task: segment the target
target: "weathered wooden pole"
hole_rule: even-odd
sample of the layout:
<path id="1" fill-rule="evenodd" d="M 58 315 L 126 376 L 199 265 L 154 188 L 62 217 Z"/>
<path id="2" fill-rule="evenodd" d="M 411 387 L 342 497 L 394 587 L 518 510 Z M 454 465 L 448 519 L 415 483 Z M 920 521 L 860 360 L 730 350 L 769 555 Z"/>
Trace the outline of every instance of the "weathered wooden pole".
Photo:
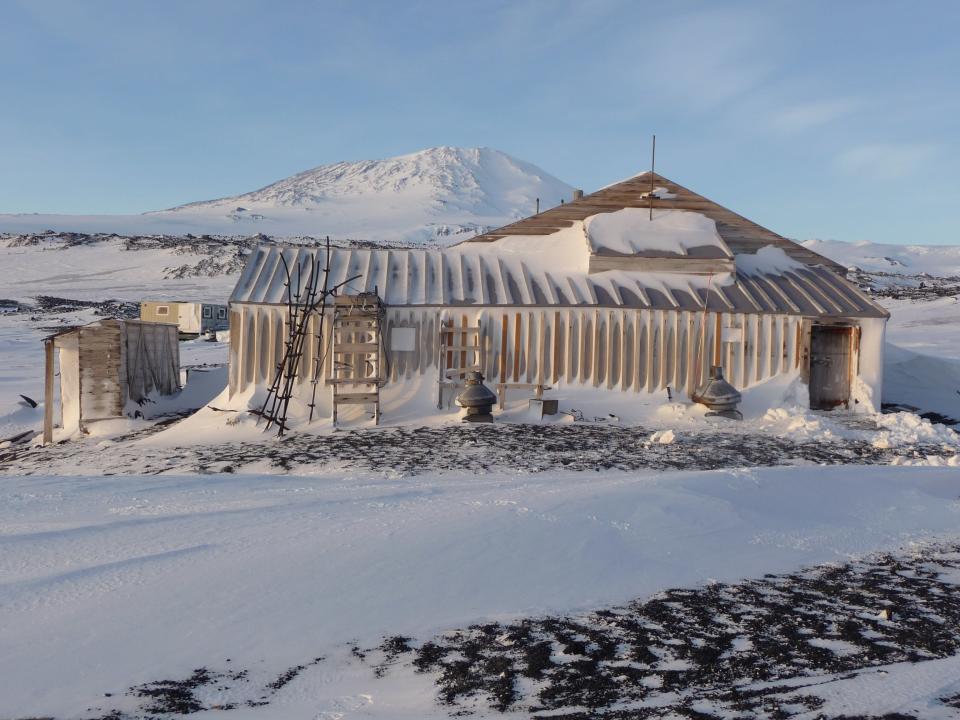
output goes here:
<path id="1" fill-rule="evenodd" d="M 654 185 L 655 156 L 656 140 L 656 136 L 652 135 L 652 142 L 651 166 L 650 177 L 649 206 L 649 220 L 652 221 L 653 207 Z"/>
<path id="2" fill-rule="evenodd" d="M 43 433 L 42 441 L 44 445 L 51 443 L 53 438 L 53 412 L 54 398 L 54 342 L 52 338 L 45 340 L 44 344 L 45 348 L 45 375 L 44 398 L 44 410 Z"/>

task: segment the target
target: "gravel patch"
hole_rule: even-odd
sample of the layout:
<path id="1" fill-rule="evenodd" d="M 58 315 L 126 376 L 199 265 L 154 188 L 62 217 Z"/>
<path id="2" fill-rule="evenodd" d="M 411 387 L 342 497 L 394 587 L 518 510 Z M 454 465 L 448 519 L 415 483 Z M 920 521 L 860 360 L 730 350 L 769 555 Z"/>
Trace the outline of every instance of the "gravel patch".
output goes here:
<path id="1" fill-rule="evenodd" d="M 424 639 L 390 635 L 374 648 L 342 647 L 336 660 L 368 674 L 371 692 L 383 678 L 425 675 L 433 682 L 438 712 L 452 716 L 496 716 L 507 711 L 538 720 L 641 720 L 667 718 L 718 720 L 735 717 L 781 720 L 799 716 L 838 720 L 848 716 L 825 713 L 822 693 L 834 684 L 856 682 L 858 677 L 894 672 L 894 663 L 921 663 L 960 654 L 960 544 L 927 547 L 731 583 L 672 589 L 632 603 L 569 616 L 555 615 L 473 625 Z M 267 683 L 238 668 L 201 668 L 182 679 L 148 683 L 127 689 L 123 709 L 91 708 L 100 720 L 142 720 L 162 712 L 166 716 L 269 705 L 292 679 L 327 664 L 321 656 L 294 665 Z M 945 710 L 959 706 L 960 698 L 950 695 L 929 700 Z M 891 712 L 862 718 L 913 720 L 923 715 Z"/>
<path id="2" fill-rule="evenodd" d="M 0 451 L 0 472 L 11 474 L 63 473 L 130 474 L 171 472 L 194 473 L 237 472 L 254 462 L 262 471 L 264 464 L 282 473 L 331 468 L 407 474 L 452 471 L 535 473 L 558 470 L 593 472 L 608 470 L 710 470 L 727 468 L 808 464 L 890 464 L 898 458 L 913 460 L 953 456 L 957 448 L 925 443 L 881 449 L 864 440 L 798 441 L 773 436 L 729 431 L 676 431 L 673 443 L 651 442 L 651 428 L 585 423 L 560 425 L 499 424 L 482 426 L 461 424 L 427 427 L 401 427 L 339 431 L 328 435 L 292 434 L 280 440 L 266 435 L 263 441 L 163 449 L 131 447 L 131 441 L 159 431 L 164 423 L 110 441 L 108 453 L 96 439 L 63 443 L 46 447 L 20 447 Z"/>

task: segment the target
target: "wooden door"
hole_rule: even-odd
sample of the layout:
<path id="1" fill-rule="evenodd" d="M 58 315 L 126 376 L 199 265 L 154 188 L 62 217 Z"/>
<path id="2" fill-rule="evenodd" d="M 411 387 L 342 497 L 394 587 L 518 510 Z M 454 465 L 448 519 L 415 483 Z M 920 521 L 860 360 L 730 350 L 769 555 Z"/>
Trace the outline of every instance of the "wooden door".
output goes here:
<path id="1" fill-rule="evenodd" d="M 813 325 L 811 331 L 811 343 L 809 385 L 810 407 L 817 410 L 829 410 L 841 405 L 848 406 L 850 398 L 850 383 L 852 327 Z"/>
<path id="2" fill-rule="evenodd" d="M 121 355 L 121 329 L 117 320 L 105 320 L 100 326 L 86 327 L 79 329 L 79 359 L 80 423 L 103 419 L 121 417 L 123 410 L 124 392 L 120 382 L 126 383 L 126 374 Z"/>

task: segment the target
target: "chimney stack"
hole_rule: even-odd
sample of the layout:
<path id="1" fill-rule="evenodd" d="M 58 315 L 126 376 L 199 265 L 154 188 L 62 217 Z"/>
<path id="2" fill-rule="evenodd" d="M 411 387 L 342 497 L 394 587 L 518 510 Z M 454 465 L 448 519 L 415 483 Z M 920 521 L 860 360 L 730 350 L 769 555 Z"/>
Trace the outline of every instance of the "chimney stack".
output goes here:
<path id="1" fill-rule="evenodd" d="M 582 189 L 574 189 L 573 192 L 572 200 L 575 201 L 582 199 L 584 194 Z"/>

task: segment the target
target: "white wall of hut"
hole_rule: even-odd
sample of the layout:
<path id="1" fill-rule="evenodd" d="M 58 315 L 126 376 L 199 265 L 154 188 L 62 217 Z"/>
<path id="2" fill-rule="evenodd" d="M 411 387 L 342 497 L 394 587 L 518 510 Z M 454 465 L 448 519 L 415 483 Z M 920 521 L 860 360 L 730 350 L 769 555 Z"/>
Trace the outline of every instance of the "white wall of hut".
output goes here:
<path id="1" fill-rule="evenodd" d="M 609 308 L 537 307 L 512 308 L 416 307 L 389 307 L 386 311 L 384 340 L 389 362 L 389 383 L 438 372 L 441 322 L 462 326 L 481 325 L 481 364 L 487 383 L 535 383 L 558 387 L 569 385 L 652 393 L 670 387 L 689 394 L 704 380 L 711 365 L 722 365 L 727 379 L 742 390 L 783 374 L 807 372 L 811 325 L 821 323 L 851 325 L 859 329 L 851 335 L 851 384 L 860 410 L 872 410 L 878 403 L 882 378 L 880 361 L 885 323 L 883 319 L 823 320 L 795 315 L 726 313 L 695 311 Z M 231 357 L 229 383 L 231 396 L 271 382 L 285 347 L 287 308 L 270 305 L 234 304 L 231 308 Z M 310 339 L 301 359 L 299 383 L 310 383 L 319 356 L 324 364 L 321 379 L 330 375 L 329 333 L 317 343 L 318 317 L 311 318 Z M 413 352 L 390 349 L 391 328 L 413 327 L 417 337 Z M 470 358 L 462 356 L 459 365 L 469 364 Z"/>

